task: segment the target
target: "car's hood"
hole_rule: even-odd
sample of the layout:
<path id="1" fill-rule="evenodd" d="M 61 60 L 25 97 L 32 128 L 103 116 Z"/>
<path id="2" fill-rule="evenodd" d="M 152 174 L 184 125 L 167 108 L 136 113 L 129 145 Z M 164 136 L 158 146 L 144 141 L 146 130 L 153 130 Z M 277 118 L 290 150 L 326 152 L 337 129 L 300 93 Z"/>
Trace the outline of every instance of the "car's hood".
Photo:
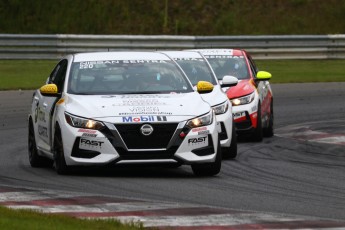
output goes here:
<path id="1" fill-rule="evenodd" d="M 213 91 L 209 93 L 203 94 L 201 94 L 202 98 L 208 103 L 212 106 L 218 105 L 222 103 L 228 99 L 226 95 L 223 91 L 219 85 L 215 85 Z"/>
<path id="2" fill-rule="evenodd" d="M 66 111 L 72 114 L 83 117 L 90 118 L 112 123 L 121 122 L 150 122 L 169 121 L 176 122 L 186 120 L 206 113 L 210 111 L 209 105 L 202 99 L 198 93 L 192 92 L 193 93 L 181 94 L 164 94 L 116 95 L 103 96 L 99 95 L 66 95 Z"/>
<path id="3" fill-rule="evenodd" d="M 255 91 L 256 88 L 252 80 L 251 79 L 247 79 L 245 80 L 239 80 L 237 85 L 228 89 L 226 93 L 227 93 L 228 98 L 232 99 L 235 98 L 241 97 L 249 94 Z"/>

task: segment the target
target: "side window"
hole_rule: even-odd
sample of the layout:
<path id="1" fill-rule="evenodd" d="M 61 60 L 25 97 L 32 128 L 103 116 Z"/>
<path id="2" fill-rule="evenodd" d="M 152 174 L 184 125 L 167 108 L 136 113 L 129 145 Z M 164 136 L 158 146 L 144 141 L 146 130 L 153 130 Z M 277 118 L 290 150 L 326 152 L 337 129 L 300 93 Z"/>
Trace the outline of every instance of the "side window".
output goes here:
<path id="1" fill-rule="evenodd" d="M 56 84 L 58 88 L 58 92 L 60 93 L 63 91 L 63 87 L 65 79 L 67 68 L 68 61 L 64 59 L 65 60 L 60 61 L 54 69 L 50 75 L 49 79 L 49 83 L 51 83 Z"/>
<path id="2" fill-rule="evenodd" d="M 253 60 L 250 55 L 247 54 L 248 59 L 249 61 L 250 67 L 254 75 L 254 77 L 255 77 L 258 71 L 258 70 Z"/>

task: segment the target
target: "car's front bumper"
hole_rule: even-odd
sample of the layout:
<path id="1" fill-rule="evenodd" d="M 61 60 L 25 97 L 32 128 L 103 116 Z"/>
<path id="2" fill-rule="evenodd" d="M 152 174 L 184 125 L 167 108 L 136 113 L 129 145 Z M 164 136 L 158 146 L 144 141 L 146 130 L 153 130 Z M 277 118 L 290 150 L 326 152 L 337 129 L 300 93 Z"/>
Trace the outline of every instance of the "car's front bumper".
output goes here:
<path id="1" fill-rule="evenodd" d="M 175 162 L 183 164 L 214 162 L 218 146 L 218 131 L 215 118 L 213 123 L 207 126 L 186 130 L 185 126 L 185 122 L 170 124 L 163 123 L 159 124 L 151 123 L 157 134 L 149 138 L 139 133 L 140 127 L 144 123 L 118 124 L 105 123 L 106 125 L 102 131 L 76 128 L 66 124 L 61 125 L 65 159 L 67 165 L 101 165 L 113 163 L 119 164 L 128 163 L 171 163 Z M 179 135 L 182 131 L 187 135 Z"/>
<path id="2" fill-rule="evenodd" d="M 238 134 L 242 134 L 251 133 L 254 131 L 257 126 L 257 111 L 258 107 L 257 104 L 258 104 L 257 100 L 255 100 L 251 102 L 251 103 L 243 105 L 235 106 L 231 107 L 233 108 L 233 115 L 235 123 L 236 131 Z"/>

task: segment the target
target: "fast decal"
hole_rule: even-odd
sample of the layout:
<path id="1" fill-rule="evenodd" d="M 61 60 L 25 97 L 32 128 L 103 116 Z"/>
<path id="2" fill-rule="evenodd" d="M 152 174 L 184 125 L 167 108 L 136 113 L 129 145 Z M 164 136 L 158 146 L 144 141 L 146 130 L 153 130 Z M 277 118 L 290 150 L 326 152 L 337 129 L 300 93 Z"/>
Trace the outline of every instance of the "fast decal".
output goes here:
<path id="1" fill-rule="evenodd" d="M 92 140 L 81 138 L 80 141 L 80 147 L 84 146 L 89 147 L 101 148 L 104 143 L 103 141 L 93 140 Z"/>
<path id="2" fill-rule="evenodd" d="M 199 127 L 201 128 L 196 128 L 192 129 L 192 132 L 198 132 L 207 130 L 207 127 Z"/>
<path id="3" fill-rule="evenodd" d="M 137 117 L 129 116 L 124 116 L 126 117 L 122 117 L 122 121 L 125 122 L 145 122 L 162 121 L 167 121 L 167 117 L 165 116 L 135 116 Z"/>
<path id="4" fill-rule="evenodd" d="M 201 137 L 188 139 L 188 143 L 189 145 L 193 145 L 203 143 L 203 144 L 206 143 L 207 137 L 206 135 L 205 137 Z"/>
<path id="5" fill-rule="evenodd" d="M 235 112 L 237 113 L 233 113 L 233 118 L 235 119 L 245 116 L 245 112 Z"/>
<path id="6" fill-rule="evenodd" d="M 48 132 L 47 127 L 46 127 L 39 125 L 38 126 L 38 135 L 44 137 L 48 137 Z"/>

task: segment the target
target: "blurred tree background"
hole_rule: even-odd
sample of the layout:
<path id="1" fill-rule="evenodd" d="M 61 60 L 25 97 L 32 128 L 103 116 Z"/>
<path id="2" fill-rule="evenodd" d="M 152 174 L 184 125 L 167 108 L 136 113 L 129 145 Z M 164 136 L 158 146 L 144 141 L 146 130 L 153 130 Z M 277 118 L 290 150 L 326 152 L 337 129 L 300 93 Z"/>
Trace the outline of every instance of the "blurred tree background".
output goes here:
<path id="1" fill-rule="evenodd" d="M 116 35 L 120 34 L 133 35 L 260 35 L 307 34 L 315 35 L 320 34 L 345 34 L 345 0 L 217 0 L 92 0 L 0 0 L 0 33 L 47 34 L 105 34 Z"/>

